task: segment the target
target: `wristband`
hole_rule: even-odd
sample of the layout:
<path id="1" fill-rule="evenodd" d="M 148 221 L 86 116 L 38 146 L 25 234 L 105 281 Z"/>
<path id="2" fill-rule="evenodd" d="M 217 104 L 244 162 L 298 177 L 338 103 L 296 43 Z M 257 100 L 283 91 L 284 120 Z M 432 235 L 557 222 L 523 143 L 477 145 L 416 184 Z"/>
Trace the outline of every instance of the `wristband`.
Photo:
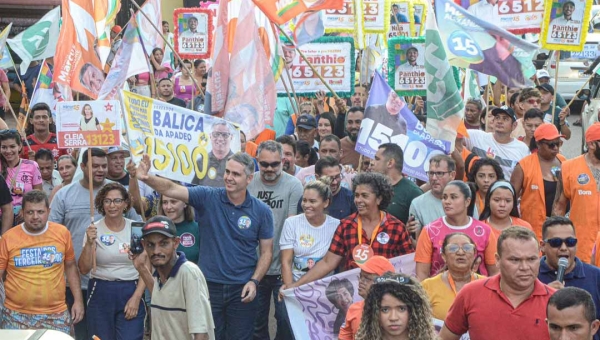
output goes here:
<path id="1" fill-rule="evenodd" d="M 255 279 L 250 279 L 249 281 L 254 283 L 257 288 L 259 285 L 259 281 Z"/>

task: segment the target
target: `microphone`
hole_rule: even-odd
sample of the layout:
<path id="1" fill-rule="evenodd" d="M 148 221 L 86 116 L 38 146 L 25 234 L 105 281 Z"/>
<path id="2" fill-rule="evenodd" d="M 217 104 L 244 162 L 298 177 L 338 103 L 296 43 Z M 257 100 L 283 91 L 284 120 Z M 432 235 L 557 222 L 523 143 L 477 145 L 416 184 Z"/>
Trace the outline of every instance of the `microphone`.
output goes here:
<path id="1" fill-rule="evenodd" d="M 558 262 L 558 265 L 557 276 L 556 280 L 562 283 L 564 281 L 564 277 L 566 269 L 568 265 L 568 260 L 565 258 L 560 258 Z"/>

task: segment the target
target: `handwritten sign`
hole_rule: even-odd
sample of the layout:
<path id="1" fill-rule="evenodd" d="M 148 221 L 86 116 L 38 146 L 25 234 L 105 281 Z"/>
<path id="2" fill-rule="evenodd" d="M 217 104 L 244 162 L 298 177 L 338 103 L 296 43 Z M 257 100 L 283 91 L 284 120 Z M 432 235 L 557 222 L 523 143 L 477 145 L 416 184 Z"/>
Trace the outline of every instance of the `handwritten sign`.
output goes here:
<path id="1" fill-rule="evenodd" d="M 121 146 L 121 123 L 120 105 L 118 101 L 114 100 L 108 101 L 91 101 L 59 102 L 57 106 L 57 144 L 59 148 L 107 147 L 116 146 Z"/>

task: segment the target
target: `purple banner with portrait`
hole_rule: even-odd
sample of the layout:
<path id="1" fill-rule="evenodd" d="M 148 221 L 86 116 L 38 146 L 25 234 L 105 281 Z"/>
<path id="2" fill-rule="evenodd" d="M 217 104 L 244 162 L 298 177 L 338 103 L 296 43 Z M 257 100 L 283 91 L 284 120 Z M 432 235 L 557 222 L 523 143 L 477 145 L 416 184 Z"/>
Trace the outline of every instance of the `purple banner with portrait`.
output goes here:
<path id="1" fill-rule="evenodd" d="M 430 135 L 409 108 L 402 98 L 393 91 L 380 74 L 376 71 L 372 84 L 365 111 L 365 115 L 357 139 L 355 150 L 366 157 L 373 158 L 380 144 L 392 142 L 399 145 L 404 152 L 404 162 L 403 173 L 412 177 L 427 181 L 426 171 L 429 159 L 436 154 L 450 154 L 451 141 L 436 140 Z"/>
<path id="2" fill-rule="evenodd" d="M 284 290 L 284 299 L 292 329 L 296 339 L 325 340 L 337 339 L 340 327 L 344 322 L 347 310 L 351 304 L 363 300 L 358 294 L 358 277 L 361 270 L 357 268 L 292 289 Z M 413 276 L 415 275 L 414 253 L 389 259 L 397 273 L 402 273 Z"/>

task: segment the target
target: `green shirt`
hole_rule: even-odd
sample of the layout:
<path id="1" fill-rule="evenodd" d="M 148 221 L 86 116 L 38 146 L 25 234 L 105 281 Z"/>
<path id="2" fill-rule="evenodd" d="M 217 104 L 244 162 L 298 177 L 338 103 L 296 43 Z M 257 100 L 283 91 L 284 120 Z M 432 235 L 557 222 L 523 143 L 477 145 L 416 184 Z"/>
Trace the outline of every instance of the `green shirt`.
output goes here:
<path id="1" fill-rule="evenodd" d="M 405 177 L 403 177 L 400 181 L 393 186 L 394 194 L 390 204 L 387 208 L 388 212 L 400 220 L 405 224 L 407 223 L 409 216 L 409 209 L 413 199 L 423 194 L 422 190 L 414 183 Z"/>
<path id="2" fill-rule="evenodd" d="M 192 262 L 197 264 L 199 259 L 199 230 L 198 223 L 194 221 L 188 222 L 189 221 L 184 221 L 180 223 L 176 223 L 177 232 L 180 238 L 180 243 L 177 250 L 183 252 L 188 260 Z"/>

